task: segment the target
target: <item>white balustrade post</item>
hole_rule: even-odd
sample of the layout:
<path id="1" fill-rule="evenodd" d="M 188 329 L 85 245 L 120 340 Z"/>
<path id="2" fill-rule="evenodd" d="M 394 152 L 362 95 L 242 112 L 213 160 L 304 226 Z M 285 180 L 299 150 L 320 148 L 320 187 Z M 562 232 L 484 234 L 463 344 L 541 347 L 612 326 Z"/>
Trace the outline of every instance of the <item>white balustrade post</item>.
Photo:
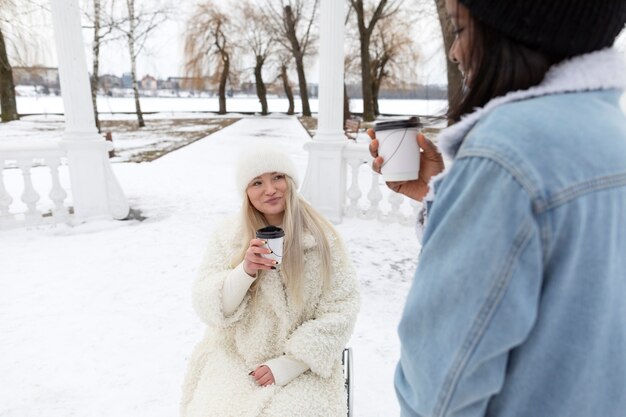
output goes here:
<path id="1" fill-rule="evenodd" d="M 345 210 L 346 217 L 347 216 L 355 217 L 359 216 L 360 212 L 358 204 L 360 197 L 361 199 L 362 194 L 359 183 L 359 171 L 362 164 L 361 158 L 354 157 L 348 159 L 347 162 L 351 169 L 351 184 L 348 190 L 347 194 L 349 201 L 349 203 Z"/>
<path id="2" fill-rule="evenodd" d="M 13 223 L 13 217 L 9 209 L 13 201 L 13 199 L 7 191 L 4 184 L 4 173 L 5 161 L 0 159 L 0 229 L 4 226 Z"/>
<path id="3" fill-rule="evenodd" d="M 97 132 L 92 106 L 89 80 L 78 5 L 78 0 L 50 0 L 56 48 L 58 59 L 60 83 L 64 106 L 65 130 L 61 144 L 67 153 L 75 217 L 80 220 L 97 217 L 104 217 L 120 219 L 125 218 L 129 212 L 129 207 L 122 190 L 114 176 L 107 155 L 108 147 L 106 141 Z"/>
<path id="4" fill-rule="evenodd" d="M 372 170 L 371 177 L 371 182 L 370 189 L 367 195 L 367 197 L 370 203 L 368 208 L 365 213 L 365 218 L 370 219 L 378 219 L 381 214 L 381 210 L 379 206 L 380 202 L 384 199 L 382 193 L 380 189 L 379 178 L 379 174 L 373 171 Z"/>
<path id="5" fill-rule="evenodd" d="M 313 140 L 305 145 L 309 153 L 307 170 L 301 191 L 310 203 L 335 223 L 341 222 L 342 208 L 345 200 L 346 168 L 342 161 L 342 151 L 346 142 L 343 133 L 343 85 L 344 63 L 344 34 L 345 0 L 321 0 L 320 9 L 320 40 L 318 125 L 317 132 Z"/>
<path id="6" fill-rule="evenodd" d="M 33 185 L 31 175 L 32 159 L 28 158 L 22 158 L 17 160 L 17 166 L 22 170 L 24 188 L 21 197 L 22 202 L 27 206 L 27 210 L 25 214 L 25 220 L 27 225 L 35 225 L 41 221 L 41 212 L 36 207 L 38 200 L 39 202 L 40 197 Z"/>
<path id="7" fill-rule="evenodd" d="M 53 217 L 55 221 L 64 221 L 68 219 L 69 215 L 68 209 L 64 205 L 63 201 L 67 198 L 67 194 L 60 184 L 59 173 L 60 160 L 58 156 L 45 159 L 50 171 L 52 178 L 52 186 L 49 195 L 54 204 L 53 213 Z"/>
<path id="8" fill-rule="evenodd" d="M 389 213 L 383 216 L 383 220 L 390 223 L 397 222 L 402 224 L 405 220 L 405 216 L 401 213 L 400 207 L 404 201 L 404 197 L 398 193 L 393 192 L 389 195 L 388 200 L 391 206 L 391 209 Z"/>

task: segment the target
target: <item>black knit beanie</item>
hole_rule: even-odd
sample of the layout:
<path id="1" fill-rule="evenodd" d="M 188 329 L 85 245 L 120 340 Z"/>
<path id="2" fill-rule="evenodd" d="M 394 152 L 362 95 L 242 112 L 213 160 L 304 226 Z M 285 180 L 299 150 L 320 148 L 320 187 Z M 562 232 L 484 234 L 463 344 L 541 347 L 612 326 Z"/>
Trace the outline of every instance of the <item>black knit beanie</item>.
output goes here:
<path id="1" fill-rule="evenodd" d="M 473 17 L 485 24 L 532 48 L 537 49 L 545 53 L 568 57 L 590 52 L 612 45 L 619 32 L 623 29 L 626 21 L 626 0 L 459 0 L 459 2 L 468 8 Z"/>

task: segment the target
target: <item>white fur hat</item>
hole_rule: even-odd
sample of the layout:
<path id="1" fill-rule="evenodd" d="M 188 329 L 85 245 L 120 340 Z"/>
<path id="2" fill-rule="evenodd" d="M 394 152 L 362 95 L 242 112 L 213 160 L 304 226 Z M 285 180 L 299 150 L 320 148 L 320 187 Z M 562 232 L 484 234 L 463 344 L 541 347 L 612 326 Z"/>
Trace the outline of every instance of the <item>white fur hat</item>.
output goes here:
<path id="1" fill-rule="evenodd" d="M 236 167 L 236 182 L 237 190 L 243 195 L 246 191 L 248 185 L 252 179 L 265 173 L 272 172 L 283 173 L 291 177 L 298 188 L 299 182 L 296 167 L 286 153 L 279 149 L 277 143 L 265 142 L 262 144 L 257 144 L 252 147 L 244 149 L 239 156 Z"/>

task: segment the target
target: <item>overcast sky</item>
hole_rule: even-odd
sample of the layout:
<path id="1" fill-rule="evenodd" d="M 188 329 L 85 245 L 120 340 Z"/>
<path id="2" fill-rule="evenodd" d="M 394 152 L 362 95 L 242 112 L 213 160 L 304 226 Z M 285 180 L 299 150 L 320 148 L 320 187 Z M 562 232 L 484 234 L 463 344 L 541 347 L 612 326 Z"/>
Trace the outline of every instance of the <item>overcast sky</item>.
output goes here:
<path id="1" fill-rule="evenodd" d="M 159 78 L 182 75 L 183 55 L 183 39 L 186 21 L 198 0 L 180 0 L 176 5 L 170 18 L 154 31 L 137 62 L 138 77 L 149 74 Z M 431 22 L 426 29 L 415 28 L 415 35 L 422 58 L 417 67 L 416 79 L 411 81 L 423 83 L 445 83 L 445 59 L 442 50 L 438 26 L 435 26 L 436 22 Z M 44 8 L 29 14 L 27 24 L 32 31 L 31 37 L 36 38 L 36 43 L 39 47 L 22 47 L 22 59 L 28 65 L 36 65 L 57 66 L 52 27 L 47 2 L 43 2 Z M 117 75 L 130 71 L 130 64 L 126 44 L 121 41 L 106 44 L 101 47 L 100 74 L 111 73 Z M 91 43 L 93 35 L 92 29 L 84 28 L 83 35 L 89 68 L 91 68 Z M 314 62 L 309 65 L 307 80 L 314 83 L 318 81 L 317 66 Z M 219 4 L 233 3 L 238 0 L 219 0 Z M 80 0 L 81 5 L 90 4 L 90 0 Z M 135 0 L 141 4 L 150 0 Z M 88 26 L 88 22 L 84 20 L 83 25 Z"/>
<path id="2" fill-rule="evenodd" d="M 146 50 L 138 61 L 138 72 L 142 75 L 148 73 L 159 78 L 182 74 L 183 39 L 186 22 L 196 0 L 184 0 L 180 2 L 181 13 L 177 13 L 157 30 L 148 42 Z M 416 36 L 423 58 L 419 66 L 416 82 L 427 83 L 445 83 L 445 58 L 442 54 L 441 40 L 437 26 L 434 31 L 432 23 L 428 29 L 420 32 L 416 27 Z M 129 71 L 128 54 L 121 44 L 117 47 L 103 47 L 101 73 L 111 72 L 119 75 L 120 68 Z M 313 63 L 306 79 L 310 82 L 318 82 L 317 66 Z M 232 3 L 237 0 L 220 0 L 219 4 Z M 85 31 L 84 36 L 86 40 L 93 35 L 90 31 Z"/>
<path id="3" fill-rule="evenodd" d="M 137 63 L 139 79 L 147 74 L 160 78 L 182 75 L 183 38 L 185 23 L 198 0 L 179 0 L 176 5 L 170 18 L 154 31 Z M 427 84 L 441 84 L 446 82 L 445 59 L 437 20 L 421 20 L 415 27 L 414 34 L 422 57 L 417 66 L 416 82 Z M 43 9 L 31 14 L 29 24 L 36 36 L 39 48 L 26 47 L 22 53 L 27 64 L 41 64 L 49 66 L 57 66 L 49 11 Z M 125 43 L 120 41 L 104 45 L 101 49 L 100 74 L 110 73 L 119 75 L 130 70 L 130 63 Z M 84 29 L 83 34 L 89 65 L 91 68 L 91 42 L 94 32 L 90 29 Z M 317 66 L 313 64 L 307 74 L 307 81 L 318 82 Z M 622 34 L 618 42 L 620 47 L 626 51 L 626 35 Z M 158 1 L 174 1 L 172 0 L 136 0 L 139 4 L 144 3 L 153 4 Z M 238 0 L 218 0 L 219 5 L 236 2 Z M 90 4 L 90 0 L 80 0 L 80 4 Z M 47 5 L 47 1 L 41 4 Z"/>

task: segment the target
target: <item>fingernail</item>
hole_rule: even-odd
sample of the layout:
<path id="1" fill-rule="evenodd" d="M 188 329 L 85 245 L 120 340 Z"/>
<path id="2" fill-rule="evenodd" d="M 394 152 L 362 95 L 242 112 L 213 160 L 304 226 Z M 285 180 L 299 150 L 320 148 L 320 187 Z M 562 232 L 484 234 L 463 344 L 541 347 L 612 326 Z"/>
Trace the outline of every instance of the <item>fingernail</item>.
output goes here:
<path id="1" fill-rule="evenodd" d="M 269 254 L 273 253 L 274 252 L 270 249 L 268 253 Z"/>
<path id="2" fill-rule="evenodd" d="M 276 266 L 278 263 L 278 261 L 273 261 L 273 262 Z"/>
<path id="3" fill-rule="evenodd" d="M 248 374 L 250 375 L 253 375 L 254 371 L 252 371 Z"/>
<path id="4" fill-rule="evenodd" d="M 272 271 L 273 270 L 274 270 L 278 269 L 274 266 L 271 266 Z"/>

